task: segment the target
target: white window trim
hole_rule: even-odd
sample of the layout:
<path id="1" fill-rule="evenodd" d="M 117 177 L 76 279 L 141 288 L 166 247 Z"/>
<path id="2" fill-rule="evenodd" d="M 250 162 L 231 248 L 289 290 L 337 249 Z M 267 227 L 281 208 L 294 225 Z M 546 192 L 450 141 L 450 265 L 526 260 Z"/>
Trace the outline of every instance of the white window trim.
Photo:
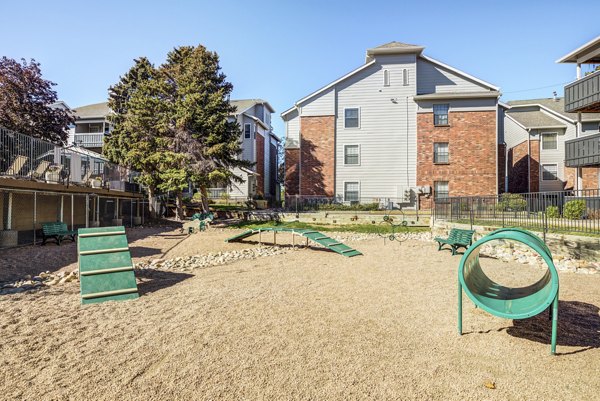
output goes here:
<path id="1" fill-rule="evenodd" d="M 547 150 L 551 151 L 554 150 L 558 150 L 558 132 L 541 132 L 540 135 L 541 145 L 541 149 L 543 150 Z M 552 149 L 544 149 L 544 145 L 543 136 L 546 135 L 556 135 L 556 148 Z"/>
<path id="2" fill-rule="evenodd" d="M 351 130 L 356 129 L 360 129 L 361 127 L 361 108 L 356 106 L 349 106 L 343 108 L 343 123 L 344 129 L 348 129 Z M 348 109 L 358 109 L 358 126 L 356 127 L 346 127 L 346 122 L 345 111 Z"/>
<path id="3" fill-rule="evenodd" d="M 390 71 L 387 69 L 383 69 L 383 86 L 385 87 L 389 87 L 390 85 Z"/>
<path id="4" fill-rule="evenodd" d="M 541 172 L 540 170 L 541 176 L 541 180 L 544 181 L 551 182 L 560 180 L 559 179 L 559 175 L 558 164 L 556 163 L 544 163 L 546 164 L 541 164 Z M 555 166 L 556 168 L 556 174 L 554 179 L 544 179 L 544 172 L 545 166 Z"/>
<path id="5" fill-rule="evenodd" d="M 433 116 L 433 120 L 434 126 L 441 127 L 445 127 L 450 126 L 450 120 L 449 116 L 451 109 L 450 103 L 433 103 L 431 108 Z M 446 105 L 448 106 L 447 113 L 447 124 L 443 125 L 439 125 L 435 124 L 435 111 L 434 109 L 436 105 Z"/>
<path id="6" fill-rule="evenodd" d="M 409 86 L 410 83 L 409 78 L 409 70 L 406 68 L 404 68 L 402 73 L 403 85 L 404 86 Z"/>
<path id="7" fill-rule="evenodd" d="M 450 195 L 450 190 L 449 192 L 450 186 L 450 181 L 439 180 L 435 180 L 433 183 L 434 199 L 439 199 L 437 196 L 438 191 L 436 185 L 437 182 L 446 182 L 447 184 L 448 192 L 447 190 L 448 195 L 447 195 L 449 199 Z M 445 197 L 444 199 L 446 199 Z"/>
<path id="8" fill-rule="evenodd" d="M 251 139 L 252 137 L 252 124 L 250 123 L 245 123 L 244 126 L 244 138 L 247 139 Z M 250 128 L 248 133 L 249 135 L 250 136 L 246 137 L 246 126 L 249 126 Z"/>
<path id="9" fill-rule="evenodd" d="M 445 142 L 433 142 L 433 163 L 436 164 L 441 164 L 445 165 L 450 164 L 450 144 L 449 140 Z M 435 145 L 438 144 L 446 144 L 447 146 L 448 162 L 436 162 L 436 149 Z"/>
<path id="10" fill-rule="evenodd" d="M 361 145 L 359 144 L 349 143 L 351 144 L 345 144 L 343 147 L 343 156 L 344 166 L 348 166 L 352 167 L 361 165 Z M 347 164 L 346 161 L 346 147 L 348 146 L 357 146 L 358 148 L 358 163 L 356 164 Z M 355 181 L 351 181 L 349 182 L 353 182 Z"/>
<path id="11" fill-rule="evenodd" d="M 345 181 L 345 179 L 342 183 L 343 187 L 342 190 L 344 202 L 353 202 L 349 200 L 346 200 L 346 183 L 357 183 L 358 185 L 358 202 L 360 202 L 361 196 L 361 182 L 358 180 L 351 180 Z"/>

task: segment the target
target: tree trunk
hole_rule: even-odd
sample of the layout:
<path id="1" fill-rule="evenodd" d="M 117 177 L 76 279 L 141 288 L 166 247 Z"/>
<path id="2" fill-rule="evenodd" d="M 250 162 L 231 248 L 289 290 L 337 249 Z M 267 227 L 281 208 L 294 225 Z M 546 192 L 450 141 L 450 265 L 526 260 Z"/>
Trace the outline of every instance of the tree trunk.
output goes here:
<path id="1" fill-rule="evenodd" d="M 155 195 L 155 191 L 154 187 L 150 186 L 148 186 L 148 196 L 149 202 L 148 209 L 150 214 L 152 218 L 156 218 L 157 217 L 157 213 L 155 205 L 156 205 L 155 198 L 154 200 Z"/>
<path id="2" fill-rule="evenodd" d="M 208 213 L 209 212 L 208 195 L 208 190 L 206 186 L 204 185 L 203 184 L 200 188 L 202 205 L 203 211 L 204 213 Z"/>
<path id="3" fill-rule="evenodd" d="M 183 204 L 182 193 L 183 192 L 179 191 L 176 194 L 176 215 L 175 217 L 177 221 L 183 220 Z"/>

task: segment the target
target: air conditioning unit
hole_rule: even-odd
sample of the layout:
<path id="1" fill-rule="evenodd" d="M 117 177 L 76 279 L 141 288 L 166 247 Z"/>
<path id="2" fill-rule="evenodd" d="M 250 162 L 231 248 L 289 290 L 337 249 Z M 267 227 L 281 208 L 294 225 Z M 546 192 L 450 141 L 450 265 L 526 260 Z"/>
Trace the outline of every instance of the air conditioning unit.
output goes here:
<path id="1" fill-rule="evenodd" d="M 432 189 L 431 186 L 427 185 L 425 186 L 423 186 L 419 187 L 419 191 L 421 194 L 425 194 L 427 195 L 431 194 Z"/>

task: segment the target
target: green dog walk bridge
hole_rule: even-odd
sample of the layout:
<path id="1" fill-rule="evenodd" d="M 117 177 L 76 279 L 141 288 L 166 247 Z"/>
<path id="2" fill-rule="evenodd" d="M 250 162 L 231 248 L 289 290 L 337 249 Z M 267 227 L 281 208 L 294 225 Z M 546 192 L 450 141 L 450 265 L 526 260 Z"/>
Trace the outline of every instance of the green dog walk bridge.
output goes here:
<path id="1" fill-rule="evenodd" d="M 261 236 L 263 232 L 273 232 L 275 240 L 278 232 L 291 233 L 293 241 L 297 235 L 306 239 L 306 245 L 308 245 L 308 241 L 310 240 L 319 244 L 326 248 L 346 257 L 350 257 L 362 255 L 362 253 L 317 231 L 305 229 L 281 228 L 277 227 L 254 228 L 227 239 L 226 242 L 235 242 L 257 234 L 259 235 L 259 243 L 263 243 Z"/>

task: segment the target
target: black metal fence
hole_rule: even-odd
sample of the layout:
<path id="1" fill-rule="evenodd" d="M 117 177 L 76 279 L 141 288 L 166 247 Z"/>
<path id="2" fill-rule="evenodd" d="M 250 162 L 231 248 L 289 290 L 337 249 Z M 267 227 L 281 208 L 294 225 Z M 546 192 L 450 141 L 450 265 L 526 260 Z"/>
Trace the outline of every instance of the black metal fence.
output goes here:
<path id="1" fill-rule="evenodd" d="M 408 209 L 415 207 L 415 197 L 413 193 L 410 197 L 405 198 L 383 197 L 357 197 L 352 200 L 347 200 L 340 197 L 304 196 L 295 195 L 285 197 L 284 211 L 299 213 L 304 212 L 331 211 L 375 211 L 398 210 L 405 208 Z"/>
<path id="2" fill-rule="evenodd" d="M 495 196 L 452 197 L 442 200 L 437 200 L 433 209 L 433 219 L 475 225 L 488 225 L 502 227 L 519 227 L 546 232 L 581 233 L 600 234 L 600 189 L 593 190 L 563 191 L 511 194 L 507 193 Z"/>

